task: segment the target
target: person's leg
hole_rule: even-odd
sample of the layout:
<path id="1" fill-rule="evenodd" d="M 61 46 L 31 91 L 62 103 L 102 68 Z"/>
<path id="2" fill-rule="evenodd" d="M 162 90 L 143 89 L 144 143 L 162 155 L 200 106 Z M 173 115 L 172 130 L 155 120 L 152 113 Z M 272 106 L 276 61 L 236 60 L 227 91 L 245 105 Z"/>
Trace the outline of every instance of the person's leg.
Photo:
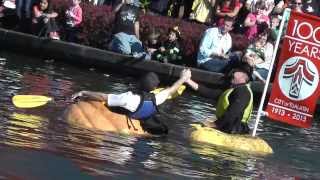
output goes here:
<path id="1" fill-rule="evenodd" d="M 131 50 L 134 57 L 139 59 L 150 60 L 151 58 L 151 56 L 147 53 L 146 53 L 144 49 L 141 41 L 134 35 L 130 35 L 130 39 L 129 43 L 130 41 Z"/>
<path id="2" fill-rule="evenodd" d="M 32 0 L 25 0 L 25 15 L 27 19 L 30 18 L 31 18 L 31 14 L 32 4 Z"/>
<path id="3" fill-rule="evenodd" d="M 142 47 L 142 42 L 134 35 L 129 35 L 129 42 L 131 47 L 132 53 L 140 53 L 144 52 L 143 45 Z"/>
<path id="4" fill-rule="evenodd" d="M 130 55 L 131 53 L 131 47 L 129 42 L 130 38 L 127 34 L 123 33 L 118 33 L 116 34 L 115 34 L 112 40 L 111 45 L 112 51 L 123 54 Z"/>
<path id="5" fill-rule="evenodd" d="M 204 63 L 200 64 L 200 68 L 203 69 L 213 72 L 215 72 L 222 73 L 226 66 L 228 65 L 229 61 L 227 60 L 222 59 L 218 58 L 213 58 Z"/>
<path id="6" fill-rule="evenodd" d="M 266 81 L 268 74 L 268 70 L 263 68 L 256 68 L 253 72 L 252 79 L 255 80 L 262 81 L 260 82 L 266 83 Z"/>
<path id="7" fill-rule="evenodd" d="M 21 9 L 22 11 L 23 0 L 16 0 L 16 11 L 17 15 L 19 18 L 20 20 L 22 18 L 22 14 Z"/>

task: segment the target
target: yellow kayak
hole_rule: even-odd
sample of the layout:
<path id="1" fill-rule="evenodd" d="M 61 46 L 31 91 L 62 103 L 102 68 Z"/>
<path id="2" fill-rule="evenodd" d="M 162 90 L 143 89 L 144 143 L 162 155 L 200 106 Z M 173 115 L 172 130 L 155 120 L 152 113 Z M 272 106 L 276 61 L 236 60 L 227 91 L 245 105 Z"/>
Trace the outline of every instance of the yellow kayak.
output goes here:
<path id="1" fill-rule="evenodd" d="M 190 136 L 191 141 L 202 142 L 216 145 L 239 150 L 261 154 L 269 154 L 273 153 L 273 151 L 266 141 L 258 137 L 254 137 L 247 135 L 235 135 L 224 133 L 220 131 L 213 128 L 206 127 L 202 127 L 202 125 L 198 124 L 191 124 L 192 128 L 193 126 Z"/>

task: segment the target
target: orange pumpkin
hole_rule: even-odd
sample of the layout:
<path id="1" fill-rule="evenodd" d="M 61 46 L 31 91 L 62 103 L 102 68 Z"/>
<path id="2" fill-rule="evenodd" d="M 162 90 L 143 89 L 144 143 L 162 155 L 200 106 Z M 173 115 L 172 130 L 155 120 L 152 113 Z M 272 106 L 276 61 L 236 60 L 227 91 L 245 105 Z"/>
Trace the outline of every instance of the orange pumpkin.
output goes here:
<path id="1" fill-rule="evenodd" d="M 102 102 L 96 101 L 80 101 L 75 104 L 69 106 L 64 113 L 64 117 L 70 124 L 87 128 L 123 134 L 132 135 L 137 135 L 148 136 L 149 134 L 143 130 L 139 120 L 133 119 L 130 121 L 126 115 L 115 113 L 110 111 Z"/>

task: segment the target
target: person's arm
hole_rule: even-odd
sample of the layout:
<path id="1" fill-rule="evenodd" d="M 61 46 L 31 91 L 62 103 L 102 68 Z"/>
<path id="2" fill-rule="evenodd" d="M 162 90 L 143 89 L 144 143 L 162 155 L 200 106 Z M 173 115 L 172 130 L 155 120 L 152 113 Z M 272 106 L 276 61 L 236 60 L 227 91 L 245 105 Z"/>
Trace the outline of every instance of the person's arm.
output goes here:
<path id="1" fill-rule="evenodd" d="M 200 43 L 199 49 L 199 53 L 202 58 L 203 59 L 208 58 L 212 55 L 212 51 L 211 47 L 213 36 L 214 31 L 213 29 L 209 29 L 207 30 L 206 30 L 204 34 Z"/>
<path id="2" fill-rule="evenodd" d="M 212 8 L 214 8 L 216 3 L 216 0 L 210 0 L 211 9 Z"/>
<path id="3" fill-rule="evenodd" d="M 279 14 L 282 13 L 285 7 L 285 2 L 282 0 L 280 1 L 276 4 L 274 8 L 274 12 Z"/>
<path id="4" fill-rule="evenodd" d="M 125 2 L 125 0 L 121 0 L 121 1 L 118 5 L 117 4 L 113 10 L 114 13 L 117 13 L 121 8 L 124 4 Z"/>
<path id="5" fill-rule="evenodd" d="M 190 79 L 185 82 L 194 90 L 198 92 L 203 96 L 208 97 L 206 98 L 217 99 L 222 92 L 222 90 L 212 89 L 209 88 L 203 85 L 199 84 L 191 79 Z"/>
<path id="6" fill-rule="evenodd" d="M 74 24 L 78 24 L 82 22 L 82 9 L 80 8 L 76 8 L 78 9 L 74 12 L 76 13 L 70 12 L 70 15 L 76 23 Z"/>
<path id="7" fill-rule="evenodd" d="M 167 88 L 166 88 L 159 93 L 155 95 L 156 99 L 156 101 L 157 105 L 162 104 L 167 98 L 175 93 L 183 83 L 184 83 L 189 79 L 191 78 L 191 70 L 189 69 L 184 69 L 180 74 L 180 78 L 171 86 Z"/>
<path id="8" fill-rule="evenodd" d="M 179 11 L 178 18 L 181 19 L 183 18 L 185 10 L 185 7 L 183 3 L 181 6 L 180 4 Z"/>
<path id="9" fill-rule="evenodd" d="M 42 16 L 42 12 L 37 8 L 39 7 L 35 5 L 33 8 L 33 13 L 35 18 L 40 18 L 38 17 Z"/>
<path id="10" fill-rule="evenodd" d="M 134 24 L 134 28 L 135 34 L 138 40 L 139 38 L 140 40 L 140 35 L 139 34 L 140 28 L 139 21 L 136 21 Z"/>
<path id="11" fill-rule="evenodd" d="M 235 6 L 233 10 L 231 11 L 233 12 L 226 13 L 227 16 L 232 17 L 236 17 L 238 14 L 240 10 L 240 5 L 236 6 Z"/>
<path id="12" fill-rule="evenodd" d="M 265 14 L 269 16 L 273 10 L 275 6 L 274 1 L 270 4 L 268 4 L 268 9 L 266 11 L 267 14 Z"/>
<path id="13" fill-rule="evenodd" d="M 272 60 L 274 48 L 272 44 L 271 43 L 267 43 L 265 49 L 265 55 L 264 53 L 265 61 L 263 62 L 267 62 L 270 63 Z"/>
<path id="14" fill-rule="evenodd" d="M 219 4 L 216 9 L 216 15 L 220 17 L 224 17 L 226 14 L 227 13 L 222 13 L 221 10 L 221 8 Z"/>
<path id="15" fill-rule="evenodd" d="M 86 98 L 92 100 L 98 101 L 102 101 L 107 102 L 108 98 L 108 94 L 103 93 L 99 92 L 87 91 L 82 91 L 78 92 L 74 94 L 73 94 L 71 99 L 74 100 L 81 97 L 82 98 Z"/>
<path id="16" fill-rule="evenodd" d="M 51 18 L 56 18 L 58 15 L 58 13 L 54 12 L 53 12 L 46 14 L 46 17 Z"/>

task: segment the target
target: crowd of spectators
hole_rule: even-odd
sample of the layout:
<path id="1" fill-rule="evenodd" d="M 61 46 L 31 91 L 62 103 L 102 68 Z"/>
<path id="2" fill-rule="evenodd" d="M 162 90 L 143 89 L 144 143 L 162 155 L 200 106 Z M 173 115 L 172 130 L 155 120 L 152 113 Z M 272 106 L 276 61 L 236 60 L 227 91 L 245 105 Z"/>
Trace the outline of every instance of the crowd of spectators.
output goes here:
<path id="1" fill-rule="evenodd" d="M 154 17 L 179 19 L 186 22 L 191 22 L 195 25 L 202 25 L 206 27 L 201 34 L 197 34 L 199 41 L 196 45 L 197 51 L 193 57 L 197 67 L 214 72 L 223 73 L 230 64 L 241 61 L 246 62 L 254 68 L 254 79 L 265 81 L 270 67 L 276 38 L 279 33 L 279 26 L 285 8 L 318 16 L 320 12 L 320 2 L 315 0 L 139 0 L 82 0 L 68 0 L 68 5 L 62 12 L 52 8 L 51 0 L 1 0 L 0 5 L 0 24 L 8 23 L 7 17 L 10 17 L 9 25 L 16 20 L 15 30 L 31 33 L 38 36 L 55 40 L 60 39 L 71 42 L 79 42 L 79 35 L 83 29 L 83 4 L 92 4 L 96 6 L 106 6 L 111 7 L 114 18 L 111 35 L 106 35 L 103 40 L 105 49 L 132 56 L 140 60 L 155 60 L 165 63 L 184 64 L 185 51 L 183 41 L 186 36 L 178 25 L 173 25 L 164 31 L 156 27 L 152 27 L 142 33 L 141 26 L 141 16 L 147 14 Z M 237 36 L 246 41 L 247 46 L 237 47 Z M 56 22 L 58 17 L 60 21 Z"/>

